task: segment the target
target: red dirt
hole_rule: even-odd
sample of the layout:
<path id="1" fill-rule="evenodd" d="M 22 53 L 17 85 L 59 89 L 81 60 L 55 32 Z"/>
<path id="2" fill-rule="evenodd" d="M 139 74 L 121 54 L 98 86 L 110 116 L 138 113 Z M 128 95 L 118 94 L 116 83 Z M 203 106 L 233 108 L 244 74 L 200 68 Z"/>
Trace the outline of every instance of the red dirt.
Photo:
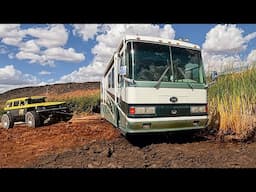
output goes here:
<path id="1" fill-rule="evenodd" d="M 246 143 L 225 143 L 215 140 L 214 136 L 203 136 L 199 134 L 184 134 L 155 136 L 149 137 L 144 136 L 140 137 L 133 137 L 128 140 L 122 136 L 120 136 L 120 132 L 104 120 L 101 120 L 100 115 L 92 115 L 83 117 L 76 117 L 67 123 L 59 123 L 34 129 L 28 128 L 24 124 L 17 125 L 12 129 L 6 130 L 0 127 L 0 167 L 22 167 L 29 168 L 33 167 L 48 168 L 205 168 L 209 167 L 218 168 L 224 168 L 237 167 L 241 168 L 256 167 L 256 142 Z"/>
<path id="2" fill-rule="evenodd" d="M 27 164 L 40 157 L 47 154 L 52 154 L 59 153 L 70 150 L 76 147 L 82 146 L 93 141 L 106 140 L 110 140 L 117 137 L 121 134 L 109 124 L 104 121 L 100 119 L 99 115 L 94 116 L 89 116 L 82 118 L 77 118 L 73 119 L 69 122 L 65 123 L 63 122 L 55 124 L 34 129 L 29 128 L 23 124 L 15 125 L 14 128 L 7 130 L 0 127 L 0 167 L 23 167 Z"/>

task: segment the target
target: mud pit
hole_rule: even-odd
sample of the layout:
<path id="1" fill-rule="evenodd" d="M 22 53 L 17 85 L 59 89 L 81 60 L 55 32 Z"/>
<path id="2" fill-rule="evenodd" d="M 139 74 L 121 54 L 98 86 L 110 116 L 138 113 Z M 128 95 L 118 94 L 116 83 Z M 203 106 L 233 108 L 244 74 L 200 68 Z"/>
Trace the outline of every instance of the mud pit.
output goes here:
<path id="1" fill-rule="evenodd" d="M 152 136 L 138 137 L 132 140 L 128 140 L 121 136 L 118 130 L 105 121 L 100 119 L 98 115 L 88 116 L 82 118 L 76 118 L 68 123 L 60 123 L 35 129 L 28 128 L 24 125 L 16 125 L 13 129 L 7 130 L 0 128 L 0 167 L 39 167 L 62 168 L 161 168 L 182 168 L 215 167 L 220 168 L 243 167 L 256 167 L 256 143 L 221 143 L 213 138 L 196 136 L 184 136 L 183 134 L 168 136 Z"/>

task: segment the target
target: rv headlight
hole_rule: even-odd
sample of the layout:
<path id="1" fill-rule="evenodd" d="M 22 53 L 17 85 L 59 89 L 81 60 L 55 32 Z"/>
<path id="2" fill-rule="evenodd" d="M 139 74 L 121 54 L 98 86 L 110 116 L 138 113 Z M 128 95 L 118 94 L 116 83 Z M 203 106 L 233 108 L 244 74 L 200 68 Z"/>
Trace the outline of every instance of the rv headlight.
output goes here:
<path id="1" fill-rule="evenodd" d="M 129 109 L 129 113 L 132 115 L 149 114 L 155 114 L 155 107 L 130 107 Z"/>
<path id="2" fill-rule="evenodd" d="M 192 114 L 193 113 L 206 113 L 207 111 L 207 106 L 205 105 L 201 105 L 203 106 L 191 106 L 190 110 Z"/>

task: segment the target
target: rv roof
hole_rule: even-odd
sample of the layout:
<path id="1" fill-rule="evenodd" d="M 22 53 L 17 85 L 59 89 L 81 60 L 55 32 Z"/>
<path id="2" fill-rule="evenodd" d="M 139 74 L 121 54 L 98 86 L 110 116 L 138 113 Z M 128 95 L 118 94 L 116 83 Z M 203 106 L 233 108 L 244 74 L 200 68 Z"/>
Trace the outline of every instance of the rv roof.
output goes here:
<path id="1" fill-rule="evenodd" d="M 198 45 L 183 41 L 170 39 L 157 37 L 146 36 L 134 35 L 127 35 L 123 38 L 126 40 L 134 40 L 150 42 L 161 43 L 167 44 L 174 45 L 182 46 L 195 49 L 200 49 L 200 46 Z"/>

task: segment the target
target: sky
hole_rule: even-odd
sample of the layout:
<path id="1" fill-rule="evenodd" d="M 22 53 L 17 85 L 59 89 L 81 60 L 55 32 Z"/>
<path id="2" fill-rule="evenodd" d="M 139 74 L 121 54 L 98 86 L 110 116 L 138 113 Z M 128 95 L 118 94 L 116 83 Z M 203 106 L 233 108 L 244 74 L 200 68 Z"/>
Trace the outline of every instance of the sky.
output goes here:
<path id="1" fill-rule="evenodd" d="M 122 38 L 125 34 L 136 35 L 145 35 L 172 39 L 187 38 L 192 43 L 199 45 L 202 49 L 202 57 L 206 72 L 215 70 L 220 72 L 231 66 L 236 67 L 251 65 L 256 62 L 256 24 L 0 24 L 0 93 L 19 87 L 43 85 L 57 83 L 76 82 L 99 81 L 109 60 L 116 49 Z"/>

